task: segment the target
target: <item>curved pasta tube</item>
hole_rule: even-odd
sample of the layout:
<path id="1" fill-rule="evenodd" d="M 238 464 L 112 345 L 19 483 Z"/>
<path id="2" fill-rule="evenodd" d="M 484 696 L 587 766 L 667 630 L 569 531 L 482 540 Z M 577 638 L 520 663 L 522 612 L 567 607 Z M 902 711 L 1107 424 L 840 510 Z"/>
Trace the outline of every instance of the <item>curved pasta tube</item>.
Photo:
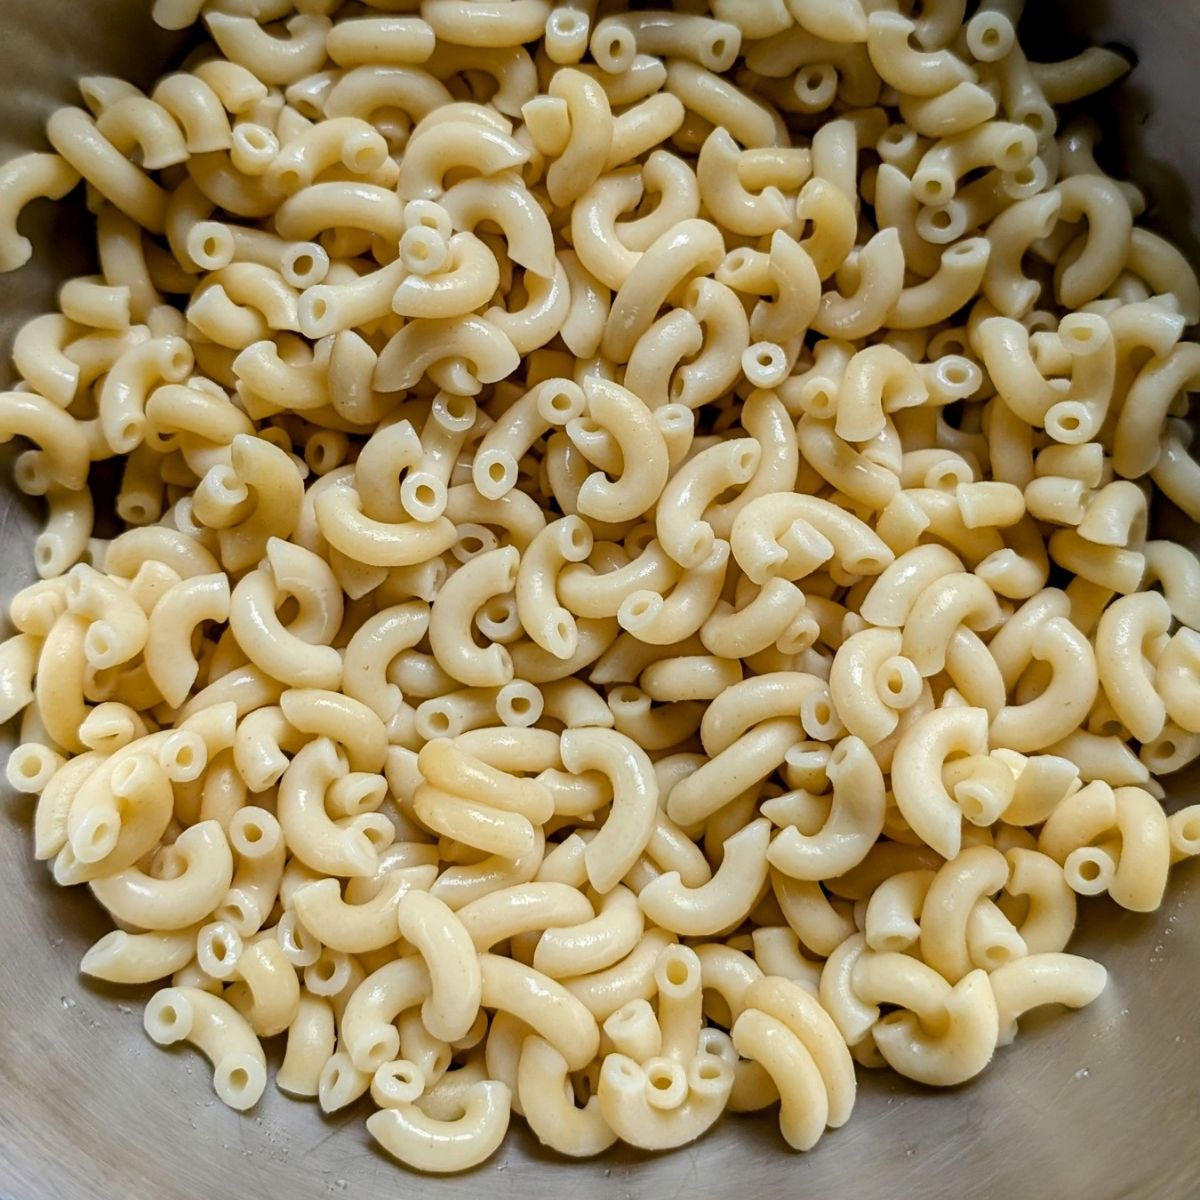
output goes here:
<path id="1" fill-rule="evenodd" d="M 907 706 L 916 667 L 901 655 L 902 637 L 898 629 L 868 628 L 853 634 L 843 642 L 834 655 L 829 677 L 830 695 L 839 716 L 849 732 L 871 746 L 883 741 L 897 728 L 900 711 Z"/>
<path id="2" fill-rule="evenodd" d="M 538 1036 L 528 1036 L 522 1041 L 517 1080 L 522 1112 L 531 1129 L 541 1142 L 560 1153 L 573 1157 L 589 1157 L 601 1153 L 615 1143 L 617 1135 L 607 1124 L 601 1112 L 599 1098 L 593 1095 L 582 1108 L 576 1106 L 565 1059 L 550 1043 Z"/>
<path id="3" fill-rule="evenodd" d="M 583 1003 L 562 985 L 539 972 L 514 960 L 487 953 L 478 956 L 482 978 L 482 1006 L 509 1013 L 525 1023 L 559 1052 L 572 1070 L 582 1069 L 595 1057 L 599 1047 L 599 1028 L 593 1015 Z"/>
<path id="4" fill-rule="evenodd" d="M 939 980 L 945 990 L 939 1005 L 944 1013 L 941 1032 L 927 1033 L 919 1017 L 910 1012 L 895 1012 L 879 1020 L 872 1031 L 876 1046 L 889 1065 L 908 1077 L 933 1086 L 953 1086 L 978 1074 L 990 1061 L 999 1039 L 999 1019 L 995 1000 L 986 972 L 975 969 L 952 987 Z M 879 986 L 871 991 L 871 1000 L 892 1003 L 888 977 L 892 965 L 898 958 L 906 971 L 909 961 L 904 955 L 876 955 L 875 974 Z M 863 974 L 855 971 L 856 986 L 862 987 Z"/>
<path id="5" fill-rule="evenodd" d="M 519 355 L 509 338 L 486 318 L 473 315 L 455 318 L 412 320 L 391 338 L 380 354 L 374 377 L 374 387 L 381 392 L 394 392 L 410 388 L 429 370 L 437 377 L 439 363 L 461 360 L 467 365 L 463 383 L 455 385 L 455 394 L 474 395 L 485 384 L 496 382 L 515 371 L 519 364 Z"/>
<path id="6" fill-rule="evenodd" d="M 717 267 L 725 252 L 724 242 L 718 230 L 710 222 L 688 218 L 663 234 L 647 249 L 621 286 L 613 302 L 601 347 L 604 355 L 616 362 L 627 362 L 637 341 L 649 328 L 666 297 L 680 285 L 694 276 L 707 274 Z"/>
<path id="7" fill-rule="evenodd" d="M 1151 648 L 1168 634 L 1172 618 L 1168 602 L 1159 593 L 1148 592 L 1117 598 L 1102 614 L 1096 632 L 1096 663 L 1101 686 L 1120 721 L 1138 742 L 1152 742 L 1161 732 L 1166 720 L 1166 705 L 1156 689 L 1151 664 L 1154 652 Z"/>
<path id="8" fill-rule="evenodd" d="M 253 1107 L 261 1096 L 267 1080 L 265 1057 L 261 1044 L 247 1022 L 227 1001 L 194 987 L 169 987 L 156 992 L 147 1005 L 144 1016 L 144 1027 L 151 1038 L 162 1046 L 187 1040 L 202 1052 L 214 1066 L 214 1088 L 221 1101 L 240 1112 Z"/>
<path id="9" fill-rule="evenodd" d="M 14 271 L 27 263 L 33 254 L 32 242 L 18 232 L 17 221 L 24 208 L 38 198 L 61 199 L 79 183 L 80 173 L 62 157 L 52 154 L 28 154 L 11 160 L 0 169 L 0 271 Z"/>
<path id="10" fill-rule="evenodd" d="M 770 821 L 762 818 L 751 822 L 725 841 L 723 858 L 711 880 L 694 888 L 684 886 L 677 871 L 670 871 L 649 882 L 639 893 L 638 900 L 648 919 L 658 926 L 684 936 L 711 935 L 738 924 L 752 908 L 767 879 L 768 864 L 766 855 L 771 833 Z"/>
<path id="11" fill-rule="evenodd" d="M 1065 948 L 1074 930 L 1076 915 L 1075 894 L 1066 881 L 1061 866 L 1048 856 L 1035 850 L 1016 847 L 1005 852 L 1010 864 L 1010 878 L 1004 889 L 1010 896 L 1028 896 L 1027 913 L 1017 930 L 1031 955 L 1058 952 Z"/>
<path id="12" fill-rule="evenodd" d="M 1176 725 L 1188 732 L 1200 732 L 1200 634 L 1189 628 L 1180 628 L 1162 650 L 1155 668 L 1154 689 L 1164 704 L 1167 714 Z"/>
<path id="13" fill-rule="evenodd" d="M 517 885 L 490 893 L 457 909 L 458 918 L 467 930 L 477 950 L 488 950 L 495 944 L 517 935 L 533 931 L 546 932 L 590 921 L 595 914 L 590 901 L 574 886 L 563 882 L 544 879 L 538 882 Z M 535 961 L 535 968 L 546 974 L 553 974 Z"/>
<path id="14" fill-rule="evenodd" d="M 787 756 L 803 739 L 804 730 L 800 722 L 792 717 L 776 716 L 754 723 L 750 729 L 719 749 L 711 735 L 706 740 L 702 726 L 701 737 L 713 756 L 672 788 L 667 798 L 667 810 L 672 820 L 688 827 L 707 819 L 746 790 L 766 778 L 784 762 Z M 800 690 L 807 697 L 811 690 L 801 683 Z M 781 697 L 789 690 L 786 685 L 778 690 Z"/>
<path id="15" fill-rule="evenodd" d="M 341 618 L 340 588 L 324 560 L 299 547 L 272 538 L 268 543 L 268 558 L 273 561 L 270 569 L 261 568 L 244 576 L 232 593 L 229 605 L 229 624 L 234 638 L 250 660 L 271 676 L 293 686 L 334 687 L 341 683 L 342 654 L 322 642 L 331 635 L 330 626 Z M 291 629 L 280 622 L 276 609 L 289 593 L 304 603 L 309 612 L 324 614 L 329 618 L 315 625 L 297 620 Z"/>
<path id="16" fill-rule="evenodd" d="M 155 848 L 168 826 L 174 806 L 171 782 L 196 779 L 206 766 L 204 746 L 180 730 L 140 738 L 106 758 L 74 792 L 65 820 L 72 861 L 68 872 L 72 882 L 111 875 L 129 867 Z"/>
<path id="17" fill-rule="evenodd" d="M 993 250 L 993 242 L 986 238 L 967 238 L 943 251 L 938 270 L 927 280 L 902 290 L 895 304 L 886 317 L 885 323 L 889 328 L 904 330 L 925 328 L 948 319 L 976 295 L 985 276 Z"/>
<path id="18" fill-rule="evenodd" d="M 147 672 L 169 706 L 178 708 L 185 701 L 199 674 L 199 664 L 192 650 L 193 636 L 198 625 L 203 621 L 223 622 L 229 618 L 231 600 L 227 575 L 222 573 L 182 580 L 165 592 L 156 605 L 149 621 L 144 656 Z"/>
<path id="19" fill-rule="evenodd" d="M 828 818 L 817 833 L 807 837 L 794 826 L 783 828 L 772 840 L 766 855 L 768 863 L 795 879 L 819 880 L 841 875 L 860 863 L 883 830 L 886 802 L 883 776 L 875 759 L 861 740 L 852 736 L 843 739 L 834 747 L 826 770 L 834 793 Z"/>
<path id="20" fill-rule="evenodd" d="M 226 58 L 250 71 L 264 83 L 276 85 L 293 83 L 321 69 L 325 62 L 327 38 L 333 23 L 325 16 L 302 14 L 291 18 L 286 25 L 288 38 L 277 38 L 262 28 L 254 18 L 210 12 L 205 14 L 205 23 Z"/>
<path id="21" fill-rule="evenodd" d="M 1085 1007 L 1099 997 L 1107 983 L 1107 970 L 1100 964 L 1080 956 L 1058 953 L 1039 953 L 1003 965 L 989 976 L 999 1018 L 999 1045 L 1008 1045 L 1016 1038 L 1018 1020 L 1026 1012 L 1046 1004 L 1060 1004 L 1075 1008 Z"/>
<path id="22" fill-rule="evenodd" d="M 705 140 L 698 157 L 696 167 L 697 179 L 705 206 L 723 227 L 741 235 L 757 237 L 772 234 L 790 224 L 791 214 L 786 200 L 779 188 L 769 185 L 755 194 L 745 188 L 738 179 L 738 165 L 742 152 L 730 133 L 723 127 L 717 127 Z"/>
<path id="23" fill-rule="evenodd" d="M 936 96 L 963 81 L 973 82 L 975 72 L 950 50 L 920 51 L 913 48 L 912 36 L 917 30 L 915 23 L 895 12 L 872 12 L 867 19 L 866 43 L 872 62 L 882 79 L 902 93 L 913 96 Z"/>
<path id="24" fill-rule="evenodd" d="M 941 708 L 920 717 L 902 733 L 896 745 L 892 766 L 892 786 L 900 813 L 918 836 L 946 859 L 955 858 L 962 844 L 962 812 L 942 781 L 942 767 L 951 754 L 985 754 L 988 748 L 988 714 L 983 708 Z"/>
<path id="25" fill-rule="evenodd" d="M 392 310 L 404 316 L 427 318 L 451 318 L 464 315 L 487 303 L 496 291 L 500 278 L 499 267 L 493 253 L 472 233 L 458 233 L 451 237 L 447 245 L 447 261 L 443 270 L 426 275 L 409 275 L 396 290 L 392 298 Z"/>
<path id="26" fill-rule="evenodd" d="M 350 818 L 339 823 L 332 820 L 326 810 L 326 794 L 331 784 L 345 772 L 334 744 L 328 737 L 319 737 L 298 751 L 282 777 L 278 794 L 278 819 L 293 853 L 306 865 L 325 874 L 350 877 L 373 875 L 378 865 L 377 850 L 364 826 L 364 818 Z"/>
<path id="27" fill-rule="evenodd" d="M 837 391 L 835 429 L 839 438 L 852 442 L 867 442 L 885 431 L 887 424 L 886 412 L 923 405 L 928 400 L 928 390 L 913 364 L 892 346 L 878 345 L 855 353 L 848 364 Z"/>
<path id="28" fill-rule="evenodd" d="M 752 438 L 728 440 L 700 452 L 677 471 L 664 488 L 657 506 L 657 530 L 660 544 L 684 569 L 698 567 L 711 552 L 715 537 L 714 529 L 703 518 L 706 511 L 719 495 L 730 488 L 748 482 L 758 467 L 762 455 L 760 443 Z"/>
<path id="29" fill-rule="evenodd" d="M 612 434 L 621 452 L 623 470 L 618 479 L 610 482 L 600 471 L 590 475 L 579 490 L 578 499 L 579 510 L 587 516 L 603 521 L 616 522 L 633 518 L 648 510 L 661 493 L 668 477 L 669 463 L 663 435 L 643 402 L 622 386 L 597 377 L 590 377 L 583 382 L 588 414 L 599 426 Z"/>
<path id="30" fill-rule="evenodd" d="M 379 892 L 370 900 L 360 904 L 348 904 L 343 899 L 336 879 L 322 879 L 302 886 L 295 892 L 292 902 L 297 915 L 305 928 L 325 946 L 349 954 L 360 954 L 386 946 L 396 940 L 396 910 L 401 898 L 413 884 L 402 871 L 393 871 L 384 877 L 384 882 Z"/>
<path id="31" fill-rule="evenodd" d="M 824 499 L 792 493 L 773 493 L 753 499 L 735 518 L 730 541 L 734 557 L 752 581 L 761 585 L 777 575 L 795 579 L 803 577 L 829 558 L 834 558 L 840 569 L 849 574 L 879 574 L 895 559 L 892 551 L 864 521 Z"/>
<path id="32" fill-rule="evenodd" d="M 1066 618 L 1054 617 L 1040 625 L 1030 648 L 1034 660 L 1048 663 L 1052 672 L 1051 680 L 1039 695 L 1023 704 L 1008 705 L 992 720 L 990 734 L 991 744 L 1025 752 L 1044 749 L 1078 729 L 1095 700 L 1099 685 L 1097 661 L 1091 643 Z"/>
<path id="33" fill-rule="evenodd" d="M 1116 826 L 1122 843 L 1114 877 L 1108 888 L 1108 894 L 1121 906 L 1133 911 L 1148 912 L 1158 907 L 1164 893 L 1170 856 L 1170 840 L 1167 820 L 1159 802 L 1143 788 L 1128 786 L 1115 788 Z"/>
<path id="34" fill-rule="evenodd" d="M 736 1049 L 746 1059 L 759 1064 L 766 1070 L 781 1100 L 779 1123 L 784 1138 L 793 1149 L 810 1150 L 824 1133 L 828 1119 L 828 1099 L 820 1073 L 803 1043 L 780 1019 L 754 1008 L 747 1008 L 736 1019 L 731 1031 Z"/>
<path id="35" fill-rule="evenodd" d="M 113 983 L 128 984 L 145 984 L 167 977 L 186 966 L 195 957 L 197 928 L 190 927 L 174 932 L 130 933 L 116 929 L 100 938 L 83 956 L 79 969 L 84 973 Z"/>
<path id="36" fill-rule="evenodd" d="M 635 742 L 614 730 L 593 728 L 567 730 L 562 735 L 560 752 L 564 766 L 576 775 L 593 769 L 606 776 L 612 784 L 613 802 L 609 818 L 588 845 L 584 855 L 589 882 L 601 893 L 608 892 L 624 877 L 647 847 L 654 830 L 658 803 L 658 783 L 649 758 Z"/>
<path id="37" fill-rule="evenodd" d="M 1101 175 L 1076 175 L 1060 181 L 1057 188 L 1062 200 L 1060 220 L 1074 222 L 1087 218 L 1088 233 L 1081 252 L 1068 264 L 1066 256 L 1056 265 L 1055 286 L 1059 302 L 1074 310 L 1093 300 L 1109 288 L 1120 273 L 1129 254 L 1133 216 L 1127 199 L 1116 182 Z"/>
<path id="38" fill-rule="evenodd" d="M 415 1169 L 439 1173 L 446 1173 L 468 1169 L 484 1161 L 499 1148 L 509 1125 L 511 1098 L 509 1086 L 494 1080 L 485 1080 L 474 1084 L 462 1095 L 460 1116 L 451 1120 L 442 1120 L 426 1115 L 415 1102 L 406 1103 L 372 1113 L 367 1119 L 367 1129 L 386 1151 L 398 1160 Z"/>
<path id="39" fill-rule="evenodd" d="M 944 668 L 951 640 L 962 625 L 978 631 L 994 628 L 1001 620 L 999 605 L 990 587 L 975 574 L 955 573 L 943 576 L 929 585 L 917 596 L 909 613 L 902 637 L 902 654 L 913 663 L 924 678 L 936 674 Z"/>
<path id="40" fill-rule="evenodd" d="M 0 442 L 8 442 L 14 435 L 28 438 L 43 452 L 45 464 L 54 480 L 68 490 L 77 491 L 85 487 L 90 463 L 90 455 L 86 438 L 79 422 L 50 400 L 33 392 L 10 392 L 0 392 Z"/>
<path id="41" fill-rule="evenodd" d="M 470 626 L 476 612 L 491 598 L 511 591 L 517 583 L 520 555 L 515 547 L 509 546 L 480 555 L 461 566 L 444 584 L 430 609 L 429 638 L 432 652 L 439 665 L 455 679 L 469 686 L 486 687 L 501 686 L 512 680 L 514 673 L 511 656 L 504 646 L 494 643 L 481 651 L 472 638 Z"/>
<path id="42" fill-rule="evenodd" d="M 529 152 L 512 137 L 495 127 L 465 119 L 440 121 L 417 131 L 408 143 L 401 165 L 397 190 L 402 199 L 436 199 L 444 192 L 443 177 L 452 170 L 468 170 L 486 177 L 521 166 L 529 159 Z"/>
<path id="43" fill-rule="evenodd" d="M 354 561 L 380 567 L 407 567 L 424 563 L 449 549 L 456 542 L 457 534 L 452 520 L 442 516 L 428 522 L 404 521 L 394 523 L 374 520 L 362 511 L 363 499 L 349 479 L 343 477 L 321 490 L 314 502 L 316 522 L 320 532 L 334 548 Z"/>
<path id="44" fill-rule="evenodd" d="M 936 872 L 922 905 L 920 946 L 922 957 L 927 964 L 937 970 L 951 983 L 957 983 L 973 968 L 968 947 L 968 923 L 978 901 L 999 891 L 1008 881 L 1009 864 L 1000 851 L 988 846 L 972 846 L 964 849 Z"/>
<path id="45" fill-rule="evenodd" d="M 824 336 L 851 339 L 863 338 L 881 328 L 900 299 L 904 282 L 904 258 L 898 231 L 893 228 L 878 231 L 856 255 L 854 271 L 859 284 L 849 296 L 834 290 L 826 291 L 821 297 L 817 312 L 810 327 Z"/>
<path id="46" fill-rule="evenodd" d="M 482 986 L 479 959 L 469 934 L 457 916 L 440 900 L 424 892 L 413 890 L 401 898 L 397 913 L 400 934 L 425 958 L 431 984 L 430 996 L 423 1002 L 421 1013 L 425 1026 L 432 1035 L 452 1043 L 465 1036 L 479 1013 Z"/>
<path id="47" fill-rule="evenodd" d="M 91 887 L 98 900 L 118 919 L 140 928 L 175 930 L 196 924 L 215 908 L 228 889 L 233 875 L 233 862 L 228 843 L 219 823 L 209 820 L 190 827 L 182 832 L 172 847 L 181 872 L 171 878 L 156 879 L 133 865 L 106 878 L 92 880 Z"/>
<path id="48" fill-rule="evenodd" d="M 1161 458 L 1160 444 L 1170 407 L 1179 393 L 1193 390 L 1200 385 L 1200 353 L 1192 343 L 1183 343 L 1173 347 L 1166 355 L 1155 357 L 1143 366 L 1130 386 L 1129 393 L 1118 415 L 1113 438 L 1113 466 L 1119 474 L 1127 478 L 1136 478 L 1151 470 Z"/>

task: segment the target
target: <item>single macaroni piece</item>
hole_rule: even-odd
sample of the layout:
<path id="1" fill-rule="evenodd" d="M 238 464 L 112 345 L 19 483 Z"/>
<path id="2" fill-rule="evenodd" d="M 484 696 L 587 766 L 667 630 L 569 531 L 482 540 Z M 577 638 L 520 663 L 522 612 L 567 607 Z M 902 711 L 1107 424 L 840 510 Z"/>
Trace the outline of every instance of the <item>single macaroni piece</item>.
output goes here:
<path id="1" fill-rule="evenodd" d="M 260 1042 L 245 1020 L 225 1000 L 193 987 L 170 987 L 157 992 L 147 1006 L 144 1021 L 147 1032 L 158 1044 L 167 1045 L 186 1040 L 191 1042 L 212 1062 L 214 1069 L 214 1088 L 222 1101 L 239 1111 L 254 1107 L 264 1090 L 267 1078 L 265 1058 Z"/>

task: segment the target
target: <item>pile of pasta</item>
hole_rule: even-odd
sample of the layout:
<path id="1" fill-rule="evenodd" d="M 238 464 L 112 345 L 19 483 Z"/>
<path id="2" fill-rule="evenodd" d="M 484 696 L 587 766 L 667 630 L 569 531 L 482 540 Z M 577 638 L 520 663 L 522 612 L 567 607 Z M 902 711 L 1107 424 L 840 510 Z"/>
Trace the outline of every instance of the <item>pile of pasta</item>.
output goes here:
<path id="1" fill-rule="evenodd" d="M 334 1111 L 371 1092 L 370 1132 L 397 1160 L 426 1171 L 465 1169 L 498 1148 L 514 1111 L 562 1155 L 683 1145 L 730 1111 L 774 1106 L 787 1144 L 805 1150 L 852 1115 L 856 1064 L 950 1086 L 979 1074 L 1033 1006 L 1089 1004 L 1106 985 L 1103 966 L 1068 952 L 1079 896 L 1103 895 L 1138 913 L 1160 905 L 1171 862 L 1200 853 L 1200 805 L 1167 816 L 1158 780 L 1200 754 L 1200 563 L 1188 547 L 1147 534 L 1154 489 L 1200 519 L 1200 468 L 1189 454 L 1188 389 L 1200 389 L 1200 347 L 1180 338 L 1200 317 L 1200 285 L 1177 249 L 1134 223 L 1146 200 L 1096 165 L 1094 123 L 1055 111 L 1114 82 L 1126 61 L 1096 48 L 1060 63 L 1029 63 L 1013 32 L 1022 2 L 855 0 L 717 0 L 643 12 L 586 0 L 156 0 L 155 18 L 172 29 L 201 20 L 210 39 L 147 94 L 114 77 L 82 79 L 83 104 L 49 119 L 52 149 L 0 169 L 0 265 L 14 270 L 32 254 L 15 221 L 26 202 L 84 185 L 98 233 L 100 273 L 64 284 L 59 311 L 30 321 L 13 347 L 22 382 L 0 396 L 0 436 L 26 438 L 15 481 L 50 507 L 32 583 L 11 601 L 16 634 L 0 646 L 0 718 L 22 716 L 7 781 L 36 798 L 34 850 L 62 885 L 86 884 L 117 925 L 82 958 L 85 974 L 126 985 L 163 981 L 144 1014 L 155 1042 L 189 1041 L 212 1060 L 220 1099 L 249 1109 L 268 1082 L 263 1041 L 286 1036 L 277 1087 Z M 117 535 L 94 538 L 91 467 L 118 459 Z"/>

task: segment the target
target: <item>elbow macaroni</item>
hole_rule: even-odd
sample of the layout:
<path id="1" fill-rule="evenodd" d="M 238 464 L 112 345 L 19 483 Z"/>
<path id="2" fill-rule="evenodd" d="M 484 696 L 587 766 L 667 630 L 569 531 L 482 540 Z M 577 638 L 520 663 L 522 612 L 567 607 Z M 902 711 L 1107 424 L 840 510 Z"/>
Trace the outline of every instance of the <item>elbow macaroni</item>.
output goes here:
<path id="1" fill-rule="evenodd" d="M 1200 362 L 1183 329 L 1200 315 L 1200 284 L 1178 250 L 1136 225 L 1142 194 L 1098 169 L 1087 124 L 1058 129 L 1054 106 L 1104 87 L 1126 68 L 1109 50 L 1031 65 L 1016 42 L 1017 0 L 922 5 L 916 17 L 856 0 L 729 0 L 623 13 L 538 0 L 428 0 L 342 15 L 337 4 L 156 2 L 160 25 L 206 25 L 212 54 L 143 92 L 97 77 L 47 125 L 53 149 L 0 167 L 0 271 L 28 261 L 23 208 L 84 183 L 97 221 L 100 273 L 71 281 L 13 345 L 21 382 L 0 395 L 0 440 L 25 439 L 15 478 L 50 511 L 34 550 L 39 581 L 12 600 L 14 635 L 0 645 L 0 711 L 23 719 L 6 777 L 35 803 L 34 848 L 62 886 L 86 882 L 120 927 L 86 951 L 81 969 L 116 984 L 169 981 L 146 1006 L 145 1029 L 157 1043 L 190 1041 L 212 1061 L 217 1096 L 239 1110 L 255 1105 L 268 1079 L 260 1038 L 288 1034 L 278 1087 L 335 1111 L 370 1090 L 369 1132 L 391 1156 L 421 1171 L 464 1171 L 498 1149 L 515 1109 L 544 1144 L 568 1156 L 685 1145 L 722 1115 L 779 1104 L 784 1141 L 805 1150 L 852 1115 L 855 1060 L 949 1087 L 978 1074 L 1033 1006 L 1089 1004 L 1105 988 L 1104 968 L 1066 952 L 1080 895 L 1103 893 L 1137 913 L 1161 904 L 1170 865 L 1200 847 L 1192 809 L 1165 816 L 1156 780 L 1200 755 L 1200 567 L 1190 549 L 1147 535 L 1154 486 L 1196 518 L 1200 483 L 1185 419 Z M 117 536 L 93 538 L 92 463 L 121 462 Z"/>

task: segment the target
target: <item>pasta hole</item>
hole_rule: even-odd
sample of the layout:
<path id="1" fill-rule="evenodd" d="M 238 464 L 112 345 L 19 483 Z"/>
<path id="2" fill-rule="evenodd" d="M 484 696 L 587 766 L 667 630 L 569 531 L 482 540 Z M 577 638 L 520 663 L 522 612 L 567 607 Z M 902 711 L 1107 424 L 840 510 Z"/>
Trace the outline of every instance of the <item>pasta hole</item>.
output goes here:
<path id="1" fill-rule="evenodd" d="M 889 934 L 878 939 L 880 949 L 884 951 L 901 952 L 907 948 L 908 944 L 908 940 L 901 935 L 897 934 Z"/>
<path id="2" fill-rule="evenodd" d="M 35 553 L 35 556 L 38 566 L 44 569 L 48 569 L 53 563 L 54 557 L 54 551 L 48 540 L 43 540 L 43 538 L 39 538 Z"/>
<path id="3" fill-rule="evenodd" d="M 1021 186 L 1029 186 L 1033 184 L 1036 178 L 1034 170 L 1030 167 L 1025 167 L 1016 171 L 1013 176 L 1014 182 Z"/>
<path id="4" fill-rule="evenodd" d="M 705 1062 L 700 1064 L 697 1072 L 700 1079 L 706 1081 L 714 1081 L 719 1079 L 721 1075 L 720 1067 L 715 1063 Z"/>
<path id="5" fill-rule="evenodd" d="M 438 735 L 444 735 L 450 732 L 451 722 L 448 714 L 436 710 L 428 715 L 428 723 L 431 730 Z"/>
<path id="6" fill-rule="evenodd" d="M 263 839 L 264 832 L 258 824 L 252 822 L 244 823 L 242 831 L 243 837 L 246 842 L 252 845 L 257 843 Z"/>
<path id="7" fill-rule="evenodd" d="M 247 1071 L 241 1067 L 236 1067 L 229 1072 L 227 1079 L 230 1088 L 236 1093 L 244 1091 L 249 1086 L 249 1076 Z"/>
<path id="8" fill-rule="evenodd" d="M 309 310 L 311 318 L 316 322 L 323 322 L 329 317 L 329 303 L 322 297 L 318 296 L 310 299 Z"/>
<path id="9" fill-rule="evenodd" d="M 952 221 L 952 216 L 948 209 L 942 208 L 932 213 L 929 219 L 934 228 L 941 230 L 945 230 L 951 227 Z"/>
<path id="10" fill-rule="evenodd" d="M 499 484 L 504 482 L 506 477 L 506 472 L 503 464 L 499 462 L 494 462 L 489 466 L 488 473 L 489 477 L 492 482 Z"/>
<path id="11" fill-rule="evenodd" d="M 1039 137 L 1046 130 L 1046 123 L 1044 115 L 1036 111 L 1032 111 L 1025 115 L 1022 122 L 1030 131 Z"/>
<path id="12" fill-rule="evenodd" d="M 284 168 L 278 172 L 276 177 L 280 186 L 286 190 L 290 191 L 298 189 L 302 186 L 302 180 L 299 172 L 293 168 Z"/>
<path id="13" fill-rule="evenodd" d="M 1001 36 L 998 29 L 993 26 L 988 26 L 982 33 L 980 39 L 982 46 L 988 49 L 995 49 L 1001 44 Z"/>
<path id="14" fill-rule="evenodd" d="M 930 178 L 925 181 L 924 186 L 924 190 L 927 196 L 933 198 L 940 197 L 943 193 L 944 187 L 941 181 L 935 178 Z"/>
<path id="15" fill-rule="evenodd" d="M 1004 149 L 1003 153 L 1004 161 L 1013 163 L 1016 167 L 1025 157 L 1025 146 L 1023 142 L 1019 140 L 1013 140 Z"/>
<path id="16" fill-rule="evenodd" d="M 1011 961 L 1013 957 L 1011 948 L 1001 945 L 987 947 L 982 956 L 985 963 L 989 969 L 994 969 Z"/>
<path id="17" fill-rule="evenodd" d="M 427 484 L 419 484 L 414 490 L 414 495 L 418 504 L 429 507 L 433 506 L 436 501 L 436 493 L 432 486 Z"/>
<path id="18" fill-rule="evenodd" d="M 678 987 L 686 984 L 691 976 L 687 963 L 679 959 L 673 959 L 667 962 L 665 973 L 666 980 L 671 984 Z"/>
<path id="19" fill-rule="evenodd" d="M 512 698 L 509 703 L 511 709 L 514 714 L 521 715 L 528 713 L 531 707 L 531 702 L 528 697 L 519 695 Z"/>
<path id="20" fill-rule="evenodd" d="M 311 254 L 305 252 L 295 256 L 292 262 L 292 271 L 295 276 L 302 277 L 310 274 L 316 269 L 316 264 L 315 260 Z"/>
<path id="21" fill-rule="evenodd" d="M 672 1086 L 674 1081 L 670 1073 L 664 1069 L 659 1069 L 652 1072 L 649 1077 L 649 1081 L 652 1087 L 660 1091 L 668 1091 Z"/>
<path id="22" fill-rule="evenodd" d="M 1161 760 L 1171 758 L 1177 753 L 1177 749 L 1176 743 L 1168 739 L 1159 743 L 1154 749 L 1154 756 Z"/>
<path id="23" fill-rule="evenodd" d="M 1089 883 L 1097 881 L 1101 875 L 1101 866 L 1094 860 L 1086 858 L 1079 862 L 1077 869 L 1080 878 Z"/>

